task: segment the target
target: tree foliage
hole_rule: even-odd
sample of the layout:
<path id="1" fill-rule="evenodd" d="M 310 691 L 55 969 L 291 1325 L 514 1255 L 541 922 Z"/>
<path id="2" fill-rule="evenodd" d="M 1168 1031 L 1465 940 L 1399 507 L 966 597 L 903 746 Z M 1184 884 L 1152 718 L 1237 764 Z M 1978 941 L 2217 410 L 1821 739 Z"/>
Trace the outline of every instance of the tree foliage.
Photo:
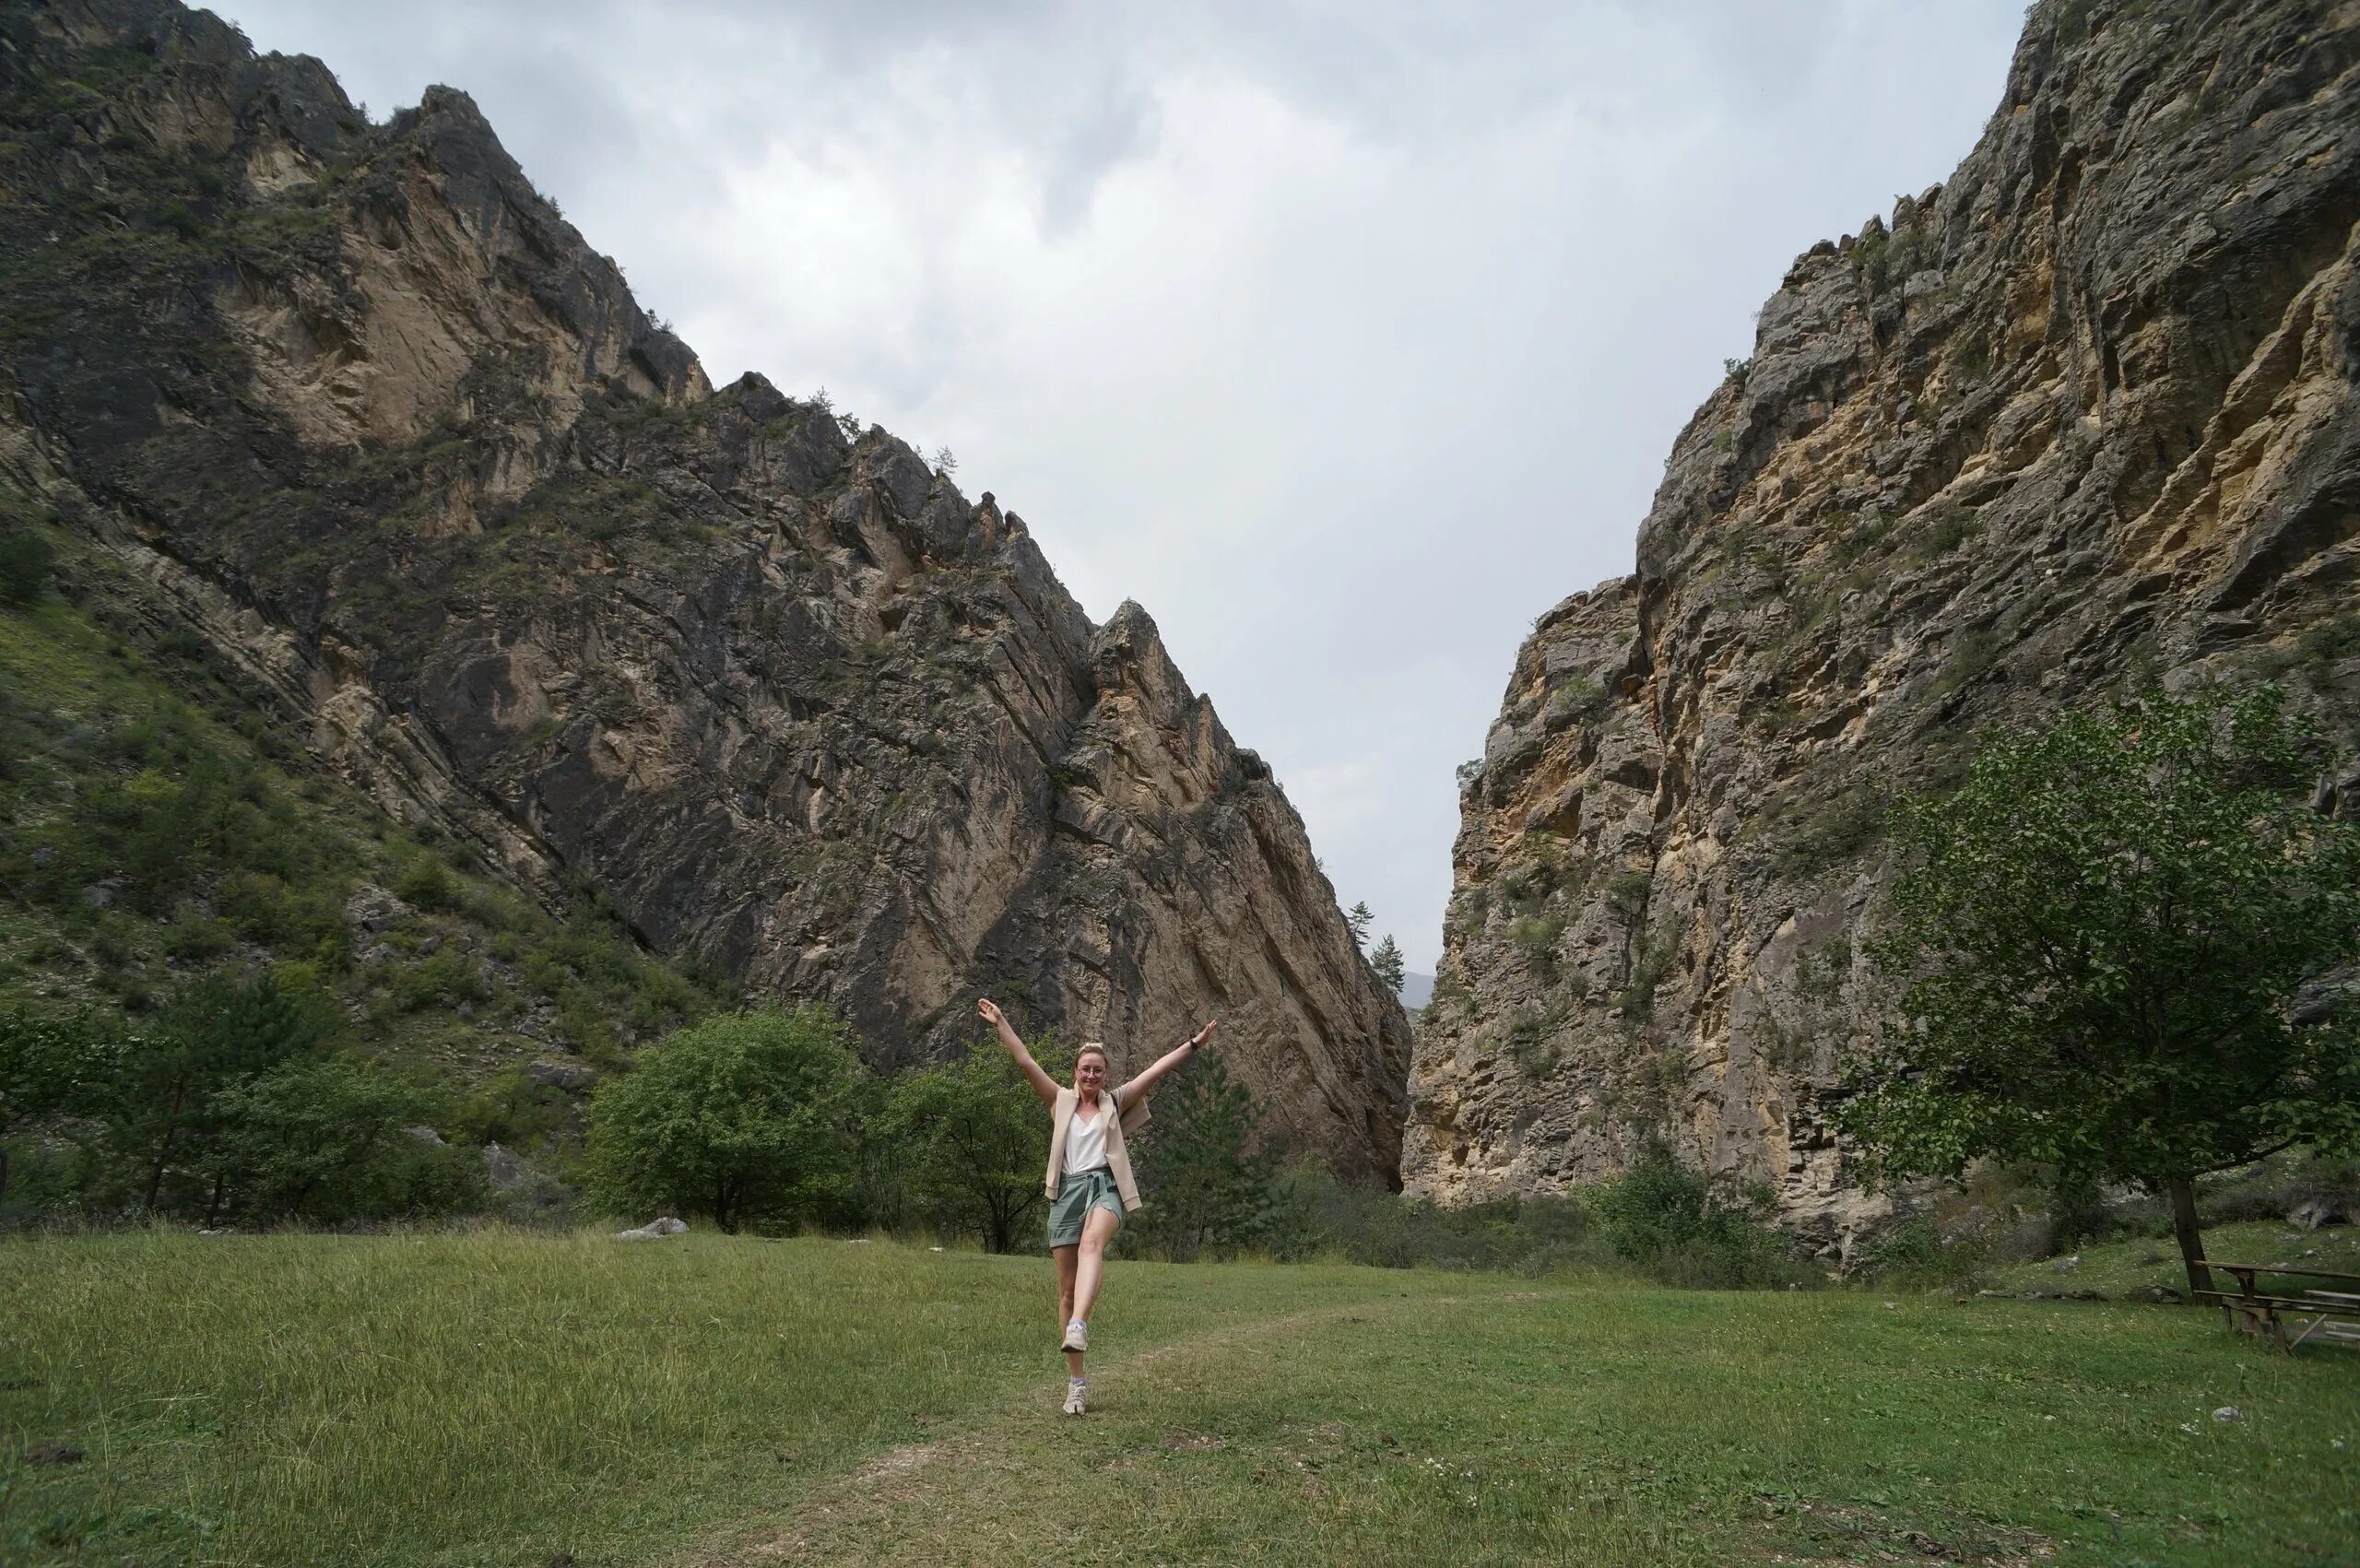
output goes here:
<path id="1" fill-rule="evenodd" d="M 2250 1161 L 2298 1142 L 2345 1147 L 2360 1133 L 2360 1071 L 2353 1008 L 2339 1006 L 2335 973 L 2360 958 L 2360 825 L 2322 817 L 2308 803 L 2321 748 L 2273 688 L 2237 693 L 2216 688 L 2182 701 L 2157 693 L 2104 713 L 2069 715 L 2044 730 L 2008 733 L 1986 745 L 1953 796 L 1904 800 L 1896 815 L 1905 869 L 1894 890 L 1891 925 L 1870 949 L 1882 970 L 1903 982 L 1895 1022 L 1856 1067 L 1837 1126 L 1872 1149 L 1887 1174 L 1956 1174 L 1978 1156 L 2047 1162 L 2066 1179 L 2134 1181 L 2172 1194 L 2188 1256 L 2200 1255 L 2189 1185 L 2195 1175 Z"/>
<path id="2" fill-rule="evenodd" d="M 442 1110 L 443 1098 L 429 1086 L 379 1066 L 340 1055 L 293 1058 L 226 1090 L 216 1102 L 222 1131 L 209 1151 L 209 1163 L 242 1215 L 297 1218 L 321 1222 L 446 1212 L 466 1207 L 478 1196 L 479 1181 L 473 1161 L 464 1164 L 453 1150 L 413 1131 L 431 1124 Z"/>
<path id="3" fill-rule="evenodd" d="M 1227 1251 L 1253 1242 L 1265 1223 L 1276 1166 L 1270 1154 L 1250 1149 L 1260 1124 L 1249 1090 L 1233 1079 L 1218 1055 L 1200 1055 L 1157 1088 L 1151 1121 L 1141 1134 L 1138 1167 L 1145 1204 L 1131 1225 L 1140 1243 L 1178 1261 L 1194 1261 L 1204 1250 Z"/>
<path id="4" fill-rule="evenodd" d="M 217 973 L 191 983 L 172 998 L 151 1027 L 128 1041 L 112 1098 L 110 1142 L 143 1172 L 144 1206 L 153 1210 L 164 1205 L 168 1181 L 195 1178 L 208 1186 L 207 1212 L 217 1218 L 228 1183 L 227 1145 L 236 1134 L 234 1094 L 254 1078 L 315 1049 L 327 1031 L 329 1014 L 317 992 L 282 983 L 266 973 L 249 978 Z"/>
<path id="5" fill-rule="evenodd" d="M 444 1098 L 429 1087 L 335 1049 L 336 1010 L 303 979 L 218 973 L 190 982 L 143 1028 L 104 1015 L 43 1016 L 20 1010 L 0 1015 L 0 1135 L 29 1126 L 44 1129 L 47 1200 L 110 1210 L 185 1215 L 207 1224 L 298 1219 L 331 1222 L 450 1211 L 476 1199 L 479 1184 L 471 1162 L 434 1137 L 412 1136 L 442 1114 Z M 8 1170 L 0 1150 L 0 1185 Z"/>
<path id="6" fill-rule="evenodd" d="M 1011 1059 L 995 1044 L 985 1043 L 959 1061 L 935 1064 L 904 1074 L 891 1084 L 876 1141 L 889 1153 L 920 1220 L 945 1233 L 972 1233 L 992 1253 L 1016 1251 L 1024 1227 L 1044 1202 L 1044 1182 L 1047 1113 Z"/>
<path id="7" fill-rule="evenodd" d="M 1405 984 L 1405 968 L 1401 953 L 1393 937 L 1387 933 L 1370 955 L 1371 965 L 1380 981 L 1398 997 Z"/>
<path id="8" fill-rule="evenodd" d="M 13 529 L 0 524 L 0 604 L 30 605 L 42 596 L 55 557 L 47 541 L 36 533 Z"/>
<path id="9" fill-rule="evenodd" d="M 89 1115 L 105 1106 L 108 1090 L 120 1074 L 124 1037 L 114 1020 L 87 1015 L 71 1017 L 42 1016 L 19 1007 L 0 1011 L 0 1197 L 6 1195 L 10 1168 L 6 1140 L 19 1128 L 54 1118 Z"/>
<path id="10" fill-rule="evenodd" d="M 854 1111 L 865 1071 L 845 1026 L 829 1010 L 815 1004 L 792 1010 L 761 1009 L 717 1017 L 676 1032 L 642 1052 L 633 1071 L 601 1087 L 593 1099 L 587 1141 L 590 1194 L 612 1212 L 642 1215 L 650 1210 L 702 1215 L 731 1233 L 749 1224 L 770 1229 L 819 1217 L 849 1188 L 854 1159 Z"/>

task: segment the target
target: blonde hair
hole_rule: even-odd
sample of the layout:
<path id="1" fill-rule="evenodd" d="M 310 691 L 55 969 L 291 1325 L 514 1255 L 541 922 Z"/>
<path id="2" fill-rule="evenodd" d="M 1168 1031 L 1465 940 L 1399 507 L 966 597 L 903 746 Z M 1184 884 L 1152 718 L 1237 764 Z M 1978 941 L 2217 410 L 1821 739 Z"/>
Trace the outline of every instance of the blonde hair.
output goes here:
<path id="1" fill-rule="evenodd" d="M 1097 1042 L 1084 1042 L 1078 1052 L 1075 1065 L 1077 1073 L 1082 1057 L 1094 1053 L 1101 1056 L 1103 1065 L 1111 1073 L 1111 1055 L 1106 1046 Z"/>

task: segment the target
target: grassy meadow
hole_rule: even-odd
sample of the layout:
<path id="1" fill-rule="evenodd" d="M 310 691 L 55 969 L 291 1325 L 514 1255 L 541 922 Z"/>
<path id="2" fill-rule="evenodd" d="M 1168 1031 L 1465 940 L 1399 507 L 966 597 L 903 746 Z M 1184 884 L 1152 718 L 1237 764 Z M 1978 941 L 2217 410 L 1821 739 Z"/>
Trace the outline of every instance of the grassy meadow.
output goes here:
<path id="1" fill-rule="evenodd" d="M 1348 1267 L 1116 1263 L 1094 1326 L 1092 1415 L 1064 1420 L 1044 1261 L 895 1244 L 690 1237 L 658 1244 L 492 1231 L 370 1236 L 134 1234 L 0 1242 L 0 1561 L 84 1563 L 664 1564 L 856 1562 L 1713 1563 L 1800 1562 L 2326 1562 L 2360 1557 L 2360 1359 L 2233 1340 L 2210 1313 L 2142 1304 L 1866 1293 L 1673 1291 L 1578 1272 L 1537 1279 Z"/>

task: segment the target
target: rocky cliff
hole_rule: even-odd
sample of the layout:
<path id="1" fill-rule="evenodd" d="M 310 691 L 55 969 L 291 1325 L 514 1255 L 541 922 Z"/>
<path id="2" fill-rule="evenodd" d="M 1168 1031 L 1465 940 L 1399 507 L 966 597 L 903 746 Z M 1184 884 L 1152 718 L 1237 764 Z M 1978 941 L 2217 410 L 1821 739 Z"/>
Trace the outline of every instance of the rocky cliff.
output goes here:
<path id="1" fill-rule="evenodd" d="M 942 1049 L 970 1032 L 974 996 L 997 994 L 1029 1028 L 1106 1039 L 1134 1065 L 1218 1014 L 1233 1071 L 1259 1093 L 1275 1130 L 1355 1176 L 1390 1178 L 1398 1166 L 1409 1026 L 1355 949 L 1295 814 L 1263 765 L 1187 686 L 1137 605 L 1092 625 L 1011 512 L 965 496 L 902 442 L 749 375 L 715 393 L 696 360 L 531 185 L 465 95 L 439 88 L 384 126 L 366 123 L 317 61 L 255 55 L 231 28 L 163 0 L 66 0 L 0 9 L 0 481 L 136 571 L 138 616 L 200 633 L 388 813 L 457 839 L 516 885 L 554 900 L 585 888 L 609 902 L 649 948 L 738 976 L 751 994 L 832 1000 L 891 1063 Z"/>
<path id="2" fill-rule="evenodd" d="M 2031 12 L 2000 107 L 1951 180 L 1800 259 L 1761 311 L 1755 347 L 1681 433 L 1638 541 L 1636 572 L 1558 604 L 1524 643 L 1481 761 L 1466 770 L 1445 958 L 1414 1058 L 1406 1188 L 1445 1200 L 1557 1189 L 1612 1173 L 1654 1138 L 1732 1184 L 1767 1184 L 1790 1222 L 1835 1245 L 1877 1210 L 1825 1122 L 1839 1056 L 1861 1026 L 1859 942 L 1881 890 L 1880 809 L 1892 791 L 1954 779 L 1980 727 L 2093 701 L 2124 682 L 2218 675 L 2283 679 L 2348 746 L 2360 738 L 2360 6 L 2328 1 L 2047 0 Z M 2323 781 L 2349 808 L 2360 776 Z"/>

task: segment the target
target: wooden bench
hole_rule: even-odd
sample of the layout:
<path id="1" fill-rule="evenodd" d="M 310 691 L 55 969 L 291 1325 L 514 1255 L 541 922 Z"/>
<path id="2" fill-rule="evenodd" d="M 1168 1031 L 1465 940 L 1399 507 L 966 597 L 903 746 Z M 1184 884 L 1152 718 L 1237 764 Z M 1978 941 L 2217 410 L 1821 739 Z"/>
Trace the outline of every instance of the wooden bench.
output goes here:
<path id="1" fill-rule="evenodd" d="M 2230 1329 L 2274 1337 L 2287 1351 L 2309 1339 L 2360 1346 L 2360 1277 L 2295 1267 L 2260 1266 L 2201 1260 L 2203 1267 L 2236 1278 L 2239 1289 L 2196 1291 L 2195 1300 L 2221 1306 Z M 2259 1277 L 2269 1275 L 2332 1282 L 2335 1288 L 2295 1287 L 2281 1294 L 2259 1284 Z"/>

